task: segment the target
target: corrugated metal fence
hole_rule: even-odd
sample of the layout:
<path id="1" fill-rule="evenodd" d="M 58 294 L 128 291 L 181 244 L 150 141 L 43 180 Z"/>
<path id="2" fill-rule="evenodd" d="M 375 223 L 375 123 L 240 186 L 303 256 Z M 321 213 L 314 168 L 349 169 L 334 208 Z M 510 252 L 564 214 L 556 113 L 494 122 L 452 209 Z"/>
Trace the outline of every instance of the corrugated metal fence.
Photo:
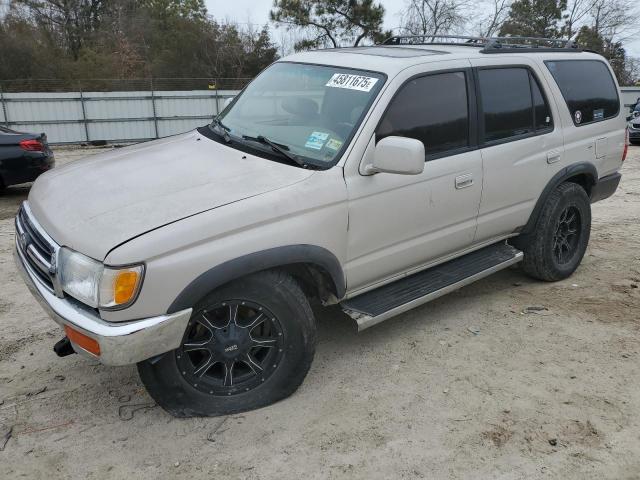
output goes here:
<path id="1" fill-rule="evenodd" d="M 224 106 L 225 100 L 236 95 L 239 90 L 195 90 L 191 91 L 149 91 L 26 93 L 0 93 L 0 123 L 15 130 L 46 133 L 51 143 L 76 143 L 92 141 L 130 142 L 162 137 L 183 132 L 208 123 Z"/>
<path id="2" fill-rule="evenodd" d="M 187 131 L 210 121 L 223 107 L 226 100 L 235 96 L 240 91 L 234 89 L 188 90 L 91 91 L 33 93 L 7 92 L 0 89 L 0 123 L 16 130 L 46 133 L 51 143 L 76 143 L 96 141 L 123 142 L 132 142 L 162 137 Z M 640 96 L 640 87 L 623 87 L 623 102 L 628 106 L 634 104 Z"/>

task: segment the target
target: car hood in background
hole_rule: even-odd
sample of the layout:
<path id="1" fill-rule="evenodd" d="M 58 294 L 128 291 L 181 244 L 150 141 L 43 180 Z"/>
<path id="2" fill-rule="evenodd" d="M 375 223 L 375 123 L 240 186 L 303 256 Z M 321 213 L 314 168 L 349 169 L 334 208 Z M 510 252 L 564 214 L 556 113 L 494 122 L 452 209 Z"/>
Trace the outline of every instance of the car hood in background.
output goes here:
<path id="1" fill-rule="evenodd" d="M 141 234 L 195 214 L 291 185 L 309 177 L 314 172 L 241 152 L 206 138 L 195 131 L 188 133 L 95 155 L 53 170 L 41 176 L 34 184 L 29 195 L 30 207 L 36 219 L 55 241 L 101 261 L 111 249 Z"/>

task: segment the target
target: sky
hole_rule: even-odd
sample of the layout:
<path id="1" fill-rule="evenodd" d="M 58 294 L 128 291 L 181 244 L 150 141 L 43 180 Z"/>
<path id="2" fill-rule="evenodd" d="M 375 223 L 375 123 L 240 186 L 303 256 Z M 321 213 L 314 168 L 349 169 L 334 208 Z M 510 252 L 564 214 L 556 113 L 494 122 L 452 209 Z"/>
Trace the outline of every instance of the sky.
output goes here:
<path id="1" fill-rule="evenodd" d="M 268 15 L 273 4 L 273 0 L 205 0 L 206 5 L 209 12 L 214 18 L 224 20 L 231 20 L 240 23 L 248 22 L 260 25 L 268 23 Z M 379 0 L 386 9 L 384 29 L 391 29 L 398 26 L 400 22 L 400 13 L 405 5 L 405 0 Z M 640 37 L 637 41 L 624 43 L 628 53 L 636 57 L 640 57 Z"/>

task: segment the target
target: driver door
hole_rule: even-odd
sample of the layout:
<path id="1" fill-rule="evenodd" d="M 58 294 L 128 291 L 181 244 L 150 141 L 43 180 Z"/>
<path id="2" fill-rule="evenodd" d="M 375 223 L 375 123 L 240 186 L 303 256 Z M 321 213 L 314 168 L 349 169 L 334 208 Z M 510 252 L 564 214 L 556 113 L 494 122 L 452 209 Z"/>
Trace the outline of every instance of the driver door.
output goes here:
<path id="1" fill-rule="evenodd" d="M 401 136 L 414 138 L 424 142 L 426 155 L 424 172 L 417 175 L 403 175 L 384 173 L 365 175 L 355 172 L 346 176 L 349 199 L 349 221 L 347 262 L 345 268 L 349 292 L 362 289 L 430 263 L 471 246 L 475 237 L 482 185 L 482 158 L 476 146 L 474 122 L 476 115 L 476 105 L 471 73 L 468 64 L 464 67 L 411 77 L 401 86 L 390 102 L 377 127 L 368 149 L 376 148 L 374 143 L 387 136 Z"/>

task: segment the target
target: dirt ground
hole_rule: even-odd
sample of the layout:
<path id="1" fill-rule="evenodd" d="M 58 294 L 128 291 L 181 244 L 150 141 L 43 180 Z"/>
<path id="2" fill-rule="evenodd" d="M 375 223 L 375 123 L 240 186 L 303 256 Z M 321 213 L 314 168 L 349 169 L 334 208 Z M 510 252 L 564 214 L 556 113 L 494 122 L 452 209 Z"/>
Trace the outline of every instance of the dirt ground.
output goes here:
<path id="1" fill-rule="evenodd" d="M 265 409 L 223 418 L 175 420 L 155 405 L 142 387 L 134 367 L 109 368 L 75 355 L 60 360 L 51 349 L 62 334 L 29 294 L 13 265 L 13 217 L 29 187 L 12 188 L 0 201 L 0 478 L 162 478 L 331 479 L 335 478 L 518 479 L 640 479 L 640 229 L 640 148 L 632 146 L 616 196 L 594 205 L 591 243 L 581 267 L 570 280 L 549 284 L 530 280 L 514 267 L 357 335 L 354 324 L 336 308 L 319 312 L 319 342 L 315 361 L 304 384 L 291 398 Z M 57 151 L 58 164 L 86 155 L 88 150 Z M 546 308 L 524 313 L 529 306 Z"/>

